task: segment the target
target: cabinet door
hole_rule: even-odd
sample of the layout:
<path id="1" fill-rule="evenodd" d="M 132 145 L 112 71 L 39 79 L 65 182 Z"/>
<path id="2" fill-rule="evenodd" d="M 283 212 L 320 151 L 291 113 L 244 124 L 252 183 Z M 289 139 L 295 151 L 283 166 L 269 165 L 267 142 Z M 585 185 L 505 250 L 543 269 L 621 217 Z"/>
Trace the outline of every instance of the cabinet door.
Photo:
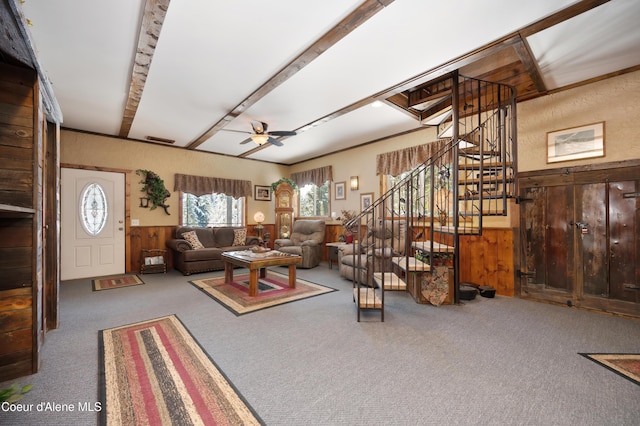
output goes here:
<path id="1" fill-rule="evenodd" d="M 574 254 L 573 243 L 573 194 L 570 186 L 549 186 L 543 187 L 522 188 L 521 193 L 521 219 L 523 263 L 520 269 L 521 280 L 520 285 L 522 295 L 561 302 L 563 303 L 571 299 L 574 286 L 573 261 Z"/>
<path id="2" fill-rule="evenodd" d="M 637 181 L 611 182 L 584 184 L 577 187 L 577 193 L 580 198 L 576 215 L 578 219 L 577 226 L 580 233 L 578 239 L 580 273 L 582 275 L 584 303 L 594 307 L 603 306 L 607 300 L 612 305 L 618 301 L 640 303 L 640 271 L 636 266 L 640 264 L 638 228 L 640 213 Z M 599 302 L 588 298 L 601 298 Z"/>

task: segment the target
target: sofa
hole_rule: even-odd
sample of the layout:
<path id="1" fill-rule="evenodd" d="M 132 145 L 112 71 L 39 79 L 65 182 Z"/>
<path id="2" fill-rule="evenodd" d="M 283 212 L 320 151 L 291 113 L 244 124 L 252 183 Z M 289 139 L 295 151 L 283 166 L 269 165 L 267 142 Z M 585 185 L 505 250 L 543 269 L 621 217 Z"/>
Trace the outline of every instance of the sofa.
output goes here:
<path id="1" fill-rule="evenodd" d="M 239 251 L 249 249 L 260 244 L 259 237 L 246 235 L 246 227 L 193 227 L 177 226 L 174 237 L 166 242 L 167 247 L 172 250 L 174 267 L 184 275 L 225 269 L 221 254 L 226 251 Z"/>
<path id="2" fill-rule="evenodd" d="M 274 249 L 285 253 L 298 255 L 302 257 L 302 262 L 297 266 L 300 268 L 312 268 L 318 265 L 322 258 L 326 228 L 326 224 L 324 220 L 298 220 L 294 222 L 290 238 L 286 239 L 276 239 L 274 242 Z"/>

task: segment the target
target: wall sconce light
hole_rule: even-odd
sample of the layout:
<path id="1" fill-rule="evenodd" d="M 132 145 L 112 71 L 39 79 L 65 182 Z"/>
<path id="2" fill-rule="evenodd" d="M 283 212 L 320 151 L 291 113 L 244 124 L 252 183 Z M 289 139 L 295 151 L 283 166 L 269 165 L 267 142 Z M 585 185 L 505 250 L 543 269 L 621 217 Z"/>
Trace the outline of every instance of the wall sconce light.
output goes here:
<path id="1" fill-rule="evenodd" d="M 358 176 L 351 176 L 350 181 L 350 186 L 351 190 L 358 190 L 359 188 L 359 180 Z"/>
<path id="2" fill-rule="evenodd" d="M 258 238 L 259 238 L 261 242 L 263 239 L 263 230 L 264 228 L 262 224 L 264 222 L 265 218 L 264 213 L 260 211 L 257 211 L 254 215 L 254 219 L 257 224 L 255 228 L 258 234 Z"/>
<path id="3" fill-rule="evenodd" d="M 148 208 L 149 206 L 149 198 L 145 197 L 141 197 L 140 200 L 140 207 L 143 208 Z"/>

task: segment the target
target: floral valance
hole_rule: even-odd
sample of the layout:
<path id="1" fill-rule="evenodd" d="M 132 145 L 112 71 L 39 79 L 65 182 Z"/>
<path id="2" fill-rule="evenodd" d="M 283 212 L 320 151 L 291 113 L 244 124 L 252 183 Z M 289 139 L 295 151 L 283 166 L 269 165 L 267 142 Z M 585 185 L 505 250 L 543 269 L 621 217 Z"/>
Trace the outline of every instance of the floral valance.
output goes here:
<path id="1" fill-rule="evenodd" d="M 445 139 L 422 145 L 415 146 L 387 153 L 378 154 L 376 160 L 377 165 L 376 170 L 376 175 L 386 175 L 397 176 L 404 172 L 412 170 L 433 156 L 444 152 L 451 139 Z M 451 163 L 451 158 L 446 158 L 445 163 Z"/>
<path id="2" fill-rule="evenodd" d="M 321 186 L 325 184 L 325 182 L 333 180 L 332 171 L 332 166 L 327 166 L 319 168 L 295 173 L 291 173 L 291 179 L 300 187 L 310 184 L 313 184 L 317 186 Z"/>
<path id="3" fill-rule="evenodd" d="M 229 179 L 210 177 L 179 174 L 175 174 L 174 191 L 181 191 L 198 196 L 215 193 L 222 193 L 236 198 L 252 196 L 252 188 L 251 181 Z"/>

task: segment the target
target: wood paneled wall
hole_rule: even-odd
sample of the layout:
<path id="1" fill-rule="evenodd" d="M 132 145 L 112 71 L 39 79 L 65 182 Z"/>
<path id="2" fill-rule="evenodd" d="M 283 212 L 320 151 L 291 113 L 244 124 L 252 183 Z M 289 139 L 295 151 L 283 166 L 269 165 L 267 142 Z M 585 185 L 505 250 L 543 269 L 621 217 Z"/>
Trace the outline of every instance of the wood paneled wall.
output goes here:
<path id="1" fill-rule="evenodd" d="M 514 293 L 514 282 L 515 278 L 514 259 L 513 230 L 502 228 L 489 229 L 485 228 L 481 236 L 460 236 L 460 282 L 471 282 L 482 285 L 490 285 L 496 288 L 496 294 L 513 297 Z"/>
<path id="2" fill-rule="evenodd" d="M 502 228 L 488 229 L 484 228 L 482 236 L 461 236 L 460 259 L 460 281 L 494 286 L 497 290 L 497 294 L 507 296 L 514 296 L 514 283 L 513 230 Z M 165 241 L 173 238 L 175 227 L 131 227 L 131 256 L 132 273 L 140 270 L 140 253 L 142 249 L 166 249 Z M 343 231 L 341 225 L 328 224 L 326 229 L 325 242 L 335 242 Z M 265 231 L 271 234 L 269 245 L 273 248 L 275 225 L 265 224 Z M 248 235 L 257 235 L 253 225 L 248 225 L 247 229 Z M 168 269 L 173 267 L 171 250 L 168 250 Z M 327 261 L 328 253 L 326 249 L 323 254 L 323 260 Z M 441 241 L 451 244 L 451 242 Z"/>
<path id="3" fill-rule="evenodd" d="M 42 212 L 40 195 L 37 191 L 41 189 L 42 140 L 35 128 L 40 125 L 42 118 L 37 114 L 38 96 L 37 78 L 34 71 L 0 64 L 0 80 L 2 87 L 0 91 L 0 273 L 2 277 L 0 283 L 0 382 L 36 372 L 39 364 L 41 310 L 40 299 L 42 288 Z"/>

